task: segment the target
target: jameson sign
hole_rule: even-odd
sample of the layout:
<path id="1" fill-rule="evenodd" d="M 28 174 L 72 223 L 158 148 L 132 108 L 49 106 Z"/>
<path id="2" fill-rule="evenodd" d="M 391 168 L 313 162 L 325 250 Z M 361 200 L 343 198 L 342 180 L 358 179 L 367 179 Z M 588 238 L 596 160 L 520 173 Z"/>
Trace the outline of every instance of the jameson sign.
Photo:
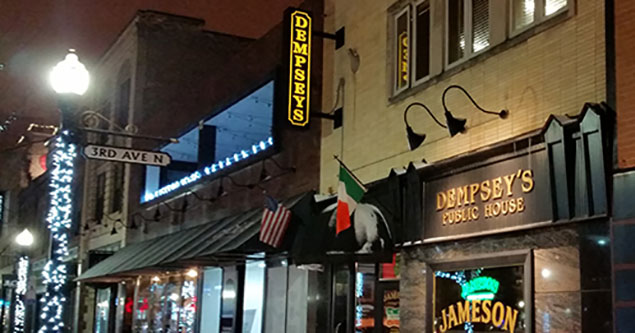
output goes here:
<path id="1" fill-rule="evenodd" d="M 552 220 L 551 195 L 549 189 L 549 173 L 546 149 L 534 153 L 513 158 L 424 183 L 424 200 L 425 216 L 424 235 L 426 239 L 443 237 L 462 236 L 479 232 L 510 228 L 532 223 Z"/>

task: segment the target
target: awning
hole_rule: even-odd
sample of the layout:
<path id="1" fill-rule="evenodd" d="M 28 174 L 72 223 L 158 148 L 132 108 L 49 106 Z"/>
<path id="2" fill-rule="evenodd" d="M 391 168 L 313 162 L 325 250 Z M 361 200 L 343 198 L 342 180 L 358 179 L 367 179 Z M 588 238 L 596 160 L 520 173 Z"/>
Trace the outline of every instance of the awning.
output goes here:
<path id="1" fill-rule="evenodd" d="M 168 270 L 186 268 L 194 266 L 217 266 L 246 259 L 250 254 L 271 249 L 267 245 L 254 241 L 259 233 L 262 215 L 262 208 L 257 208 L 245 212 L 157 238 L 136 243 L 126 246 L 82 274 L 75 280 L 91 282 L 111 282 L 120 280 L 127 277 L 135 277 L 142 274 Z M 291 209 L 295 218 L 302 215 L 298 203 L 311 200 L 313 193 L 306 193 L 281 202 L 283 205 Z M 256 246 L 249 246 L 250 243 L 256 243 Z"/>

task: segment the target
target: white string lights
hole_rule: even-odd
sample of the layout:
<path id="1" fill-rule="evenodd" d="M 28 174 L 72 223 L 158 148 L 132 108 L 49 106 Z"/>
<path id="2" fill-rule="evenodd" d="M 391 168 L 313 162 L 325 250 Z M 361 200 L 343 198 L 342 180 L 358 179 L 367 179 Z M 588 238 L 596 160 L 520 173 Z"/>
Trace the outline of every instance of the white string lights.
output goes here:
<path id="1" fill-rule="evenodd" d="M 18 333 L 24 332 L 25 310 L 24 298 L 27 290 L 27 280 L 28 276 L 29 260 L 27 256 L 23 256 L 19 258 L 17 266 L 17 283 L 15 291 L 16 295 L 15 303 L 14 318 L 14 327 L 13 332 Z"/>
<path id="2" fill-rule="evenodd" d="M 211 165 L 207 166 L 202 169 L 171 183 L 166 185 L 151 193 L 146 192 L 142 198 L 142 202 L 147 202 L 174 191 L 182 187 L 197 181 L 205 176 L 209 176 L 224 168 L 228 167 L 232 164 L 240 161 L 257 154 L 273 146 L 273 138 L 269 137 L 265 142 L 264 140 L 252 146 L 250 150 L 246 150 L 244 149 L 216 162 Z"/>
<path id="3" fill-rule="evenodd" d="M 52 163 L 53 167 L 50 173 L 50 204 L 47 221 L 51 236 L 51 255 L 42 272 L 43 282 L 46 287 L 46 292 L 41 299 L 42 306 L 41 313 L 42 325 L 38 332 L 62 332 L 64 325 L 62 320 L 63 306 L 66 299 L 63 288 L 67 279 L 67 268 L 62 258 L 68 255 L 68 243 L 69 233 L 72 223 L 73 204 L 72 199 L 72 188 L 74 163 L 77 153 L 77 146 L 70 142 L 69 132 L 65 131 L 55 139 L 56 148 L 52 155 Z"/>

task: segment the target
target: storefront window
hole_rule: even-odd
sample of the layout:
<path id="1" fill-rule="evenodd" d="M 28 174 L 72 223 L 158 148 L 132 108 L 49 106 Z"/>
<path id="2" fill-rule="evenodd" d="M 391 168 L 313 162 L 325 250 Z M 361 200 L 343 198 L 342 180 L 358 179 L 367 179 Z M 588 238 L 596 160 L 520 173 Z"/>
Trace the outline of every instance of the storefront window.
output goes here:
<path id="1" fill-rule="evenodd" d="M 382 320 L 382 328 L 379 332 L 386 333 L 400 333 L 400 310 L 399 281 L 391 281 L 389 282 L 380 282 L 380 286 L 381 294 L 380 292 L 382 312 L 381 316 Z"/>
<path id="2" fill-rule="evenodd" d="M 196 289 L 196 275 L 193 273 L 187 276 L 186 276 L 181 288 L 181 304 L 179 316 L 179 325 L 178 333 L 193 333 L 195 329 L 196 308 L 197 304 Z"/>
<path id="3" fill-rule="evenodd" d="M 350 276 L 351 271 L 348 265 L 342 265 L 334 268 L 333 281 L 333 306 L 332 310 L 333 322 L 333 331 L 336 333 L 340 333 L 347 332 L 349 314 L 348 309 L 349 300 Z"/>
<path id="4" fill-rule="evenodd" d="M 95 318 L 94 331 L 96 333 L 109 333 L 109 321 L 110 311 L 109 313 L 110 305 L 111 292 L 110 288 L 100 288 L 102 289 L 97 289 L 96 294 Z"/>
<path id="5" fill-rule="evenodd" d="M 435 331 L 442 332 L 480 332 L 503 331 L 526 332 L 526 318 L 524 292 L 524 266 L 509 266 L 507 267 L 477 268 L 447 271 L 439 270 L 435 271 L 434 286 L 434 321 Z"/>
<path id="6" fill-rule="evenodd" d="M 376 277 L 374 264 L 358 264 L 356 275 L 356 281 L 355 294 L 356 298 L 355 319 L 355 332 L 363 333 L 370 332 L 374 332 L 375 322 L 374 323 L 375 309 L 375 285 Z"/>
<path id="7" fill-rule="evenodd" d="M 234 323 L 236 312 L 236 301 L 238 281 L 238 270 L 234 267 L 225 267 L 223 273 L 223 286 L 221 295 L 222 301 L 221 324 L 220 333 L 229 333 L 233 332 Z"/>
<path id="8" fill-rule="evenodd" d="M 243 311 L 243 333 L 260 333 L 262 326 L 262 320 L 264 300 L 264 287 L 265 271 L 266 265 L 264 261 L 256 261 L 252 262 L 247 262 L 245 270 L 245 277 Z"/>
<path id="9" fill-rule="evenodd" d="M 203 282 L 201 298 L 201 332 L 218 332 L 220 325 L 220 313 L 222 285 L 222 268 L 209 268 L 204 271 L 203 276 Z"/>

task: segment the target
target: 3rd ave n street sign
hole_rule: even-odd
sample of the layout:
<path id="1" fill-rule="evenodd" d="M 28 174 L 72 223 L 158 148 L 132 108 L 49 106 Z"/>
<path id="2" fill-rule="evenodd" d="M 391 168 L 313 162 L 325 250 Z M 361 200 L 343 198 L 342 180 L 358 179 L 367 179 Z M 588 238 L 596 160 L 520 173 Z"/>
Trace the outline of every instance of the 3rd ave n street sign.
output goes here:
<path id="1" fill-rule="evenodd" d="M 171 158 L 169 154 L 161 152 L 138 150 L 120 147 L 116 147 L 96 145 L 88 145 L 84 147 L 83 152 L 87 159 L 91 159 L 141 164 L 145 165 L 166 166 L 171 163 Z"/>

